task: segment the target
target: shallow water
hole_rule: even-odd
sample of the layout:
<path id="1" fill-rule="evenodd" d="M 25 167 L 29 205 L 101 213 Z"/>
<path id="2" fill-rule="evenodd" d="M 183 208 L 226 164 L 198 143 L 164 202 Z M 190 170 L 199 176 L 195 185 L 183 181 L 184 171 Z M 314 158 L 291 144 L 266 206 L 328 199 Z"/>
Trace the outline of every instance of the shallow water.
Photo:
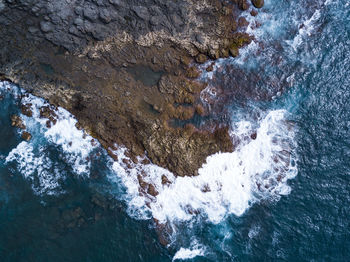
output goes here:
<path id="1" fill-rule="evenodd" d="M 173 182 L 172 174 L 155 166 L 134 166 L 130 176 L 121 163 L 112 161 L 96 142 L 92 144 L 90 138 L 74 128 L 75 119 L 67 112 L 60 108 L 60 120 L 55 128 L 48 130 L 38 117 L 24 119 L 34 138 L 28 143 L 22 142 L 18 131 L 11 127 L 10 115 L 19 112 L 18 104 L 20 89 L 5 83 L 1 83 L 0 94 L 6 96 L 0 102 L 0 261 L 169 261 L 183 259 L 198 261 L 347 261 L 350 255 L 350 182 L 350 139 L 348 135 L 350 126 L 350 55 L 350 5 L 346 0 L 322 1 L 279 1 L 265 0 L 266 4 L 256 19 L 264 21 L 263 26 L 254 30 L 256 41 L 242 51 L 239 58 L 222 60 L 217 66 L 225 78 L 225 88 L 231 89 L 237 79 L 229 73 L 232 67 L 242 70 L 250 80 L 259 74 L 258 88 L 268 94 L 268 99 L 250 100 L 233 99 L 228 109 L 233 139 L 243 140 L 239 153 L 212 155 L 201 169 L 198 179 L 179 179 L 170 187 L 163 188 L 160 182 L 163 173 Z M 139 196 L 133 173 L 145 168 L 149 175 L 145 180 L 153 182 L 161 194 L 155 199 Z M 151 217 L 166 221 L 172 231 L 168 247 L 160 245 Z M 273 159 L 277 156 L 284 159 L 285 166 L 276 164 Z M 28 97 L 35 106 L 45 102 L 39 99 Z M 207 186 L 212 190 L 204 194 L 200 189 Z M 257 133 L 257 139 L 248 139 L 253 132 Z M 263 51 L 257 43 L 264 42 Z M 122 147 L 116 154 L 123 155 Z M 277 122 L 270 116 L 279 116 Z M 288 151 L 287 158 L 281 152 Z"/>

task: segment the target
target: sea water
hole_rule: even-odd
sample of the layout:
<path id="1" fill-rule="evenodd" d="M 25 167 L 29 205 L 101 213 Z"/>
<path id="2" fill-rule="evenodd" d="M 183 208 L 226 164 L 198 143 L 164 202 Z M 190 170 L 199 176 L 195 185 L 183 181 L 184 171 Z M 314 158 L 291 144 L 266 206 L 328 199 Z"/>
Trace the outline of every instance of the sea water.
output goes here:
<path id="1" fill-rule="evenodd" d="M 238 59 L 221 59 L 215 67 L 230 77 L 230 64 L 251 75 L 261 75 L 260 88 L 271 92 L 272 98 L 267 100 L 251 99 L 242 103 L 233 99 L 228 107 L 231 138 L 241 143 L 233 153 L 219 153 L 209 156 L 195 177 L 176 178 L 172 173 L 155 165 L 132 164 L 131 169 L 121 160 L 126 157 L 123 145 L 115 145 L 119 161 L 113 161 L 95 140 L 83 131 L 76 128 L 76 118 L 62 108 L 58 108 L 56 124 L 47 129 L 45 121 L 39 117 L 39 108 L 47 104 L 44 100 L 30 95 L 22 96 L 26 92 L 7 82 L 0 83 L 0 92 L 3 98 L 0 102 L 0 261 L 274 261 L 348 261 L 350 254 L 350 182 L 350 141 L 349 137 L 350 117 L 350 58 L 350 2 L 343 0 L 283 1 L 267 0 L 256 18 L 243 14 L 250 23 L 247 31 L 255 35 L 255 40 L 240 52 Z M 32 103 L 33 117 L 21 116 L 33 138 L 28 142 L 20 140 L 20 131 L 11 126 L 10 115 L 20 114 L 19 102 Z M 159 194 L 154 197 L 139 193 L 137 176 L 142 170 L 144 174 L 143 180 L 154 185 Z M 159 229 L 155 222 L 166 226 L 167 245 L 160 244 Z M 212 74 L 203 74 L 210 87 Z M 170 184 L 162 185 L 162 176 L 166 176 Z M 282 85 L 283 92 L 276 92 L 275 85 Z M 255 22 L 262 22 L 262 26 L 256 27 Z M 232 86 L 226 81 L 228 90 Z"/>

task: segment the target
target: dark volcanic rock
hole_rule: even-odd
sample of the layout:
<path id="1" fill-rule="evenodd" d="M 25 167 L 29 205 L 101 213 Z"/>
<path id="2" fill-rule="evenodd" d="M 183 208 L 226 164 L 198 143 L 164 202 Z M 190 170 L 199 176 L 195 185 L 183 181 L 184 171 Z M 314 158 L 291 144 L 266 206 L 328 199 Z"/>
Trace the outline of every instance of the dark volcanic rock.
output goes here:
<path id="1" fill-rule="evenodd" d="M 218 126 L 210 131 L 183 125 L 174 128 L 169 124 L 172 120 L 189 121 L 195 116 L 195 108 L 198 115 L 204 114 L 206 110 L 197 105 L 201 104 L 199 94 L 205 86 L 195 81 L 200 74 L 194 63 L 203 63 L 209 58 L 216 59 L 221 56 L 236 55 L 239 48 L 249 43 L 249 36 L 237 32 L 237 19 L 232 15 L 234 7 L 231 3 L 213 0 L 198 4 L 198 0 L 146 0 L 140 1 L 118 0 L 55 1 L 39 0 L 17 0 L 15 1 L 0 1 L 0 77 L 10 80 L 36 95 L 47 99 L 52 105 L 64 107 L 76 116 L 80 126 L 84 128 L 106 148 L 112 147 L 115 143 L 126 146 L 132 155 L 142 155 L 146 153 L 152 162 L 173 171 L 177 175 L 194 175 L 208 155 L 220 151 L 229 151 L 233 149 L 227 128 Z M 40 116 L 48 119 L 48 126 L 55 124 L 55 113 L 51 108 L 42 108 Z M 238 1 L 242 10 L 248 8 L 247 1 Z M 150 193 L 156 194 L 151 188 Z M 29 111 L 24 110 L 28 116 Z"/>
<path id="2" fill-rule="evenodd" d="M 53 31 L 54 29 L 54 25 L 50 22 L 45 21 L 41 21 L 40 23 L 40 27 L 42 31 L 46 33 L 49 32 Z"/>
<path id="3" fill-rule="evenodd" d="M 98 17 L 99 13 L 98 7 L 91 3 L 88 2 L 84 4 L 83 14 L 85 18 L 91 21 L 96 21 Z"/>

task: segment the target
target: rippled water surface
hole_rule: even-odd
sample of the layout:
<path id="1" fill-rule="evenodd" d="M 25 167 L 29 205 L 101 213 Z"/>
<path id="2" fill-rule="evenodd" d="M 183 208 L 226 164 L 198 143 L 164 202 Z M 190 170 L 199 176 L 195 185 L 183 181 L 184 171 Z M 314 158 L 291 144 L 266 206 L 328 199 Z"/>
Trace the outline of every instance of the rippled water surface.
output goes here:
<path id="1" fill-rule="evenodd" d="M 230 104 L 225 110 L 225 119 L 231 123 L 232 137 L 243 141 L 237 151 L 231 154 L 217 154 L 208 158 L 196 179 L 175 179 L 171 173 L 153 165 L 134 166 L 129 176 L 122 162 L 113 162 L 96 142 L 75 128 L 75 118 L 63 109 L 59 109 L 58 123 L 51 129 L 46 128 L 45 122 L 38 117 L 38 108 L 46 103 L 42 100 L 31 96 L 21 99 L 33 103 L 34 118 L 23 117 L 26 127 L 33 135 L 31 142 L 22 142 L 20 132 L 11 126 L 11 115 L 21 113 L 18 105 L 22 90 L 8 83 L 0 83 L 0 206 L 0 261 L 168 261 L 186 259 L 190 261 L 348 261 L 350 256 L 350 75 L 350 3 L 345 0 L 282 1 L 266 0 L 264 7 L 256 18 L 247 16 L 252 25 L 247 30 L 255 35 L 255 41 L 243 50 L 238 59 L 221 60 L 216 66 L 217 74 L 203 76 L 209 83 L 208 97 L 215 94 L 215 87 L 220 83 L 230 95 Z M 155 200 L 139 196 L 135 174 L 142 169 L 147 171 L 146 182 L 153 183 L 160 193 Z M 234 89 L 239 80 L 254 89 L 253 95 L 243 100 Z M 166 175 L 172 184 L 166 188 L 161 184 L 161 175 Z M 165 225 L 161 231 L 156 228 L 153 217 Z M 255 20 L 262 22 L 262 26 L 252 30 Z M 123 148 L 114 153 L 123 157 Z M 258 135 L 255 139 L 243 140 L 253 135 Z M 162 245 L 164 238 L 169 245 Z"/>

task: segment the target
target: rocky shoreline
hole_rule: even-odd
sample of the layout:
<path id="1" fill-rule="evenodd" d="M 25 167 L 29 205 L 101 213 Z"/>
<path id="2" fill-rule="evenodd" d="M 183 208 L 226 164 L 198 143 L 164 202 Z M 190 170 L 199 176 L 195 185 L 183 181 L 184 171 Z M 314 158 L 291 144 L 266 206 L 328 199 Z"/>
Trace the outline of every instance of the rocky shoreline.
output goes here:
<path id="1" fill-rule="evenodd" d="M 194 0 L 163 1 L 153 0 L 134 1 L 116 0 L 65 1 L 1 0 L 0 5 L 0 79 L 12 81 L 37 96 L 45 98 L 53 105 L 65 108 L 75 115 L 79 122 L 79 127 L 83 128 L 100 142 L 106 149 L 111 148 L 116 144 L 125 146 L 131 159 L 137 161 L 136 156 L 147 156 L 153 163 L 168 169 L 178 176 L 196 175 L 198 168 L 204 163 L 207 156 L 219 152 L 232 152 L 234 148 L 225 123 L 215 122 L 214 126 L 197 126 L 191 121 L 195 118 L 210 117 L 213 112 L 200 100 L 200 93 L 207 85 L 199 80 L 200 72 L 197 65 L 222 57 L 237 56 L 241 47 L 250 43 L 252 37 L 240 30 L 246 25 L 242 18 L 238 19 L 240 13 L 252 4 L 251 16 L 256 15 L 257 9 L 263 5 L 263 1 L 254 0 L 250 3 L 244 0 L 227 1 L 213 0 L 198 1 Z"/>

